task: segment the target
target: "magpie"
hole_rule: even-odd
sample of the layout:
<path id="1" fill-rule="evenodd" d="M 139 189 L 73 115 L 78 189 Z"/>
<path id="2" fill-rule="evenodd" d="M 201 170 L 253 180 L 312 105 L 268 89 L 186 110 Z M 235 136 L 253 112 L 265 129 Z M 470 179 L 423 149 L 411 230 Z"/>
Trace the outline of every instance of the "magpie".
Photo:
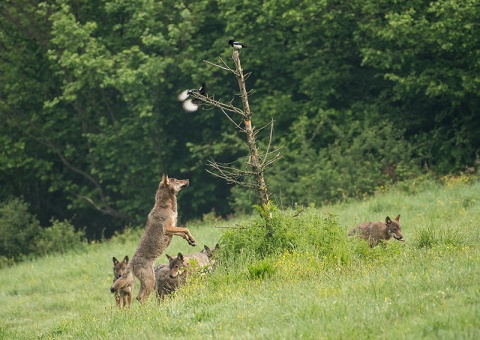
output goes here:
<path id="1" fill-rule="evenodd" d="M 205 82 L 203 82 L 201 87 L 198 89 L 192 89 L 187 91 L 188 96 L 189 95 L 196 92 L 202 95 L 203 96 L 207 96 L 207 87 Z"/>
<path id="2" fill-rule="evenodd" d="M 197 93 L 203 96 L 208 96 L 206 83 L 204 82 L 200 88 L 198 89 L 188 89 L 183 91 L 178 95 L 178 99 L 183 102 L 182 105 L 185 111 L 192 112 L 198 110 L 199 106 L 204 104 L 204 101 L 200 99 L 196 98 L 189 98 L 192 94 Z"/>
<path id="3" fill-rule="evenodd" d="M 252 48 L 252 46 L 250 46 L 242 42 L 231 40 L 230 41 L 229 39 L 228 44 L 234 48 L 239 50 L 243 48 Z"/>

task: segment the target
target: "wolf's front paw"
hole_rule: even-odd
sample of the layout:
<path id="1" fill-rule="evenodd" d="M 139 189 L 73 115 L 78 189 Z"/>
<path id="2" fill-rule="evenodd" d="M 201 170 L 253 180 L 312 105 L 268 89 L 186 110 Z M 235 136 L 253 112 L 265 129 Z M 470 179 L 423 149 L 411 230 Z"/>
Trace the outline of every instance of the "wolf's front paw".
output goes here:
<path id="1" fill-rule="evenodd" d="M 192 238 L 187 238 L 187 243 L 188 241 L 189 245 L 194 246 L 196 246 L 196 241 Z"/>

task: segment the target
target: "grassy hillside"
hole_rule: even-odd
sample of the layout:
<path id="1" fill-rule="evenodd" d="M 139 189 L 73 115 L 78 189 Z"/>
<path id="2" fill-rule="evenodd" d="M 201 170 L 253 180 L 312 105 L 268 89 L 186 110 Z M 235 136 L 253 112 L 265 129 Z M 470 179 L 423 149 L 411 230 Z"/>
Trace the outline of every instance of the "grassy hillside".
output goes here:
<path id="1" fill-rule="evenodd" d="M 133 255 L 140 233 L 132 231 L 104 243 L 91 245 L 87 252 L 47 257 L 2 269 L 0 279 L 0 338 L 17 339 L 37 338 L 114 339 L 187 338 L 191 339 L 210 338 L 275 339 L 282 338 L 333 339 L 412 338 L 473 339 L 480 336 L 480 182 L 467 183 L 466 177 L 447 178 L 443 183 L 420 183 L 379 193 L 374 197 L 358 202 L 300 211 L 277 212 L 281 219 L 297 222 L 291 232 L 304 234 L 306 239 L 315 235 L 311 226 L 325 229 L 334 240 L 320 239 L 311 242 L 331 245 L 325 253 L 295 245 L 275 255 L 260 257 L 247 254 L 248 243 L 235 254 L 223 254 L 216 272 L 204 280 L 198 280 L 178 291 L 175 297 L 160 304 L 152 297 L 144 307 L 135 302 L 131 310 L 117 311 L 109 288 L 112 282 L 112 256 Z M 384 220 L 387 215 L 393 218 L 400 213 L 405 243 L 392 241 L 385 247 L 368 248 L 363 241 L 345 237 L 348 230 L 363 220 Z M 219 229 L 214 222 L 199 226 L 188 225 L 200 245 L 213 246 L 224 233 L 241 233 L 243 229 Z M 166 252 L 172 255 L 199 251 L 201 247 L 191 248 L 182 238 L 176 238 Z M 237 220 L 217 224 L 248 228 L 251 222 Z M 329 228 L 340 230 L 341 237 L 334 237 Z M 167 262 L 163 255 L 157 262 Z"/>

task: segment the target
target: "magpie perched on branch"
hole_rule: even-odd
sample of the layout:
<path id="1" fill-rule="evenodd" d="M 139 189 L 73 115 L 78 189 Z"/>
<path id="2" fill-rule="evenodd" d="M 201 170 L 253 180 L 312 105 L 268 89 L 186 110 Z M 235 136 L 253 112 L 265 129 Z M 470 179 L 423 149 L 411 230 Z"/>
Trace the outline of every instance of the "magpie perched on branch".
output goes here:
<path id="1" fill-rule="evenodd" d="M 182 105 L 185 111 L 192 112 L 198 110 L 199 106 L 205 103 L 204 102 L 204 101 L 200 99 L 194 98 L 189 98 L 193 93 L 197 93 L 201 95 L 206 97 L 208 96 L 207 91 L 207 87 L 205 82 L 203 82 L 201 87 L 198 89 L 188 89 L 183 91 L 178 95 L 178 99 L 183 102 Z"/>
<path id="2" fill-rule="evenodd" d="M 229 39 L 228 44 L 234 48 L 239 50 L 243 48 L 252 48 L 252 46 L 250 46 L 242 42 L 231 40 L 230 41 Z"/>

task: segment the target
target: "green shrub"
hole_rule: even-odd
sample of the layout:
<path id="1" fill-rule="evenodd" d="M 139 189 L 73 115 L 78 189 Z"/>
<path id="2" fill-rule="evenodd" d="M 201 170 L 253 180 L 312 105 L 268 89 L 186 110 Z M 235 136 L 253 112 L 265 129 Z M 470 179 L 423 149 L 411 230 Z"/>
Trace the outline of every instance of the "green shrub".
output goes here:
<path id="1" fill-rule="evenodd" d="M 429 249 L 438 246 L 444 246 L 454 248 L 463 246 L 468 244 L 466 236 L 456 229 L 448 229 L 436 231 L 431 227 L 426 227 L 428 228 L 419 229 L 416 233 L 414 240 L 414 244 L 415 244 L 417 248 L 427 248 Z"/>
<path id="2" fill-rule="evenodd" d="M 260 279 L 262 280 L 271 276 L 275 273 L 276 269 L 274 265 L 271 260 L 264 260 L 266 259 L 252 263 L 247 266 L 248 276 L 251 279 Z"/>
<path id="3" fill-rule="evenodd" d="M 76 231 L 73 225 L 67 221 L 51 220 L 52 225 L 46 228 L 42 228 L 35 216 L 28 211 L 28 204 L 19 198 L 15 198 L 5 202 L 0 205 L 0 268 L 11 265 L 28 257 L 42 256 L 54 253 L 65 253 L 66 251 L 83 249 L 86 245 L 85 234 L 83 230 Z"/>
<path id="4" fill-rule="evenodd" d="M 28 210 L 28 204 L 18 198 L 13 199 L 0 203 L 0 256 L 3 258 L 2 263 L 10 263 L 19 260 L 24 256 L 29 255 L 35 250 L 33 239 L 41 230 L 39 222 Z"/>
<path id="5" fill-rule="evenodd" d="M 314 209 L 308 208 L 299 212 L 290 210 L 284 211 L 273 209 L 271 218 L 263 214 L 247 224 L 228 229 L 222 236 L 218 259 L 228 264 L 239 263 L 253 263 L 258 260 L 277 256 L 286 252 L 311 252 L 319 259 L 326 260 L 332 263 L 340 263 L 349 262 L 353 255 L 351 248 L 345 232 L 338 222 L 336 217 L 330 214 L 320 214 Z"/>
<path id="6" fill-rule="evenodd" d="M 85 234 L 83 230 L 76 231 L 73 225 L 67 221 L 59 221 L 55 219 L 51 221 L 52 225 L 41 230 L 34 240 L 36 255 L 44 256 L 44 255 L 56 253 L 64 253 L 71 250 L 82 250 L 86 245 Z"/>
<path id="7" fill-rule="evenodd" d="M 12 266 L 15 262 L 15 259 L 13 257 L 9 258 L 4 256 L 0 256 L 0 268 L 8 267 Z"/>

